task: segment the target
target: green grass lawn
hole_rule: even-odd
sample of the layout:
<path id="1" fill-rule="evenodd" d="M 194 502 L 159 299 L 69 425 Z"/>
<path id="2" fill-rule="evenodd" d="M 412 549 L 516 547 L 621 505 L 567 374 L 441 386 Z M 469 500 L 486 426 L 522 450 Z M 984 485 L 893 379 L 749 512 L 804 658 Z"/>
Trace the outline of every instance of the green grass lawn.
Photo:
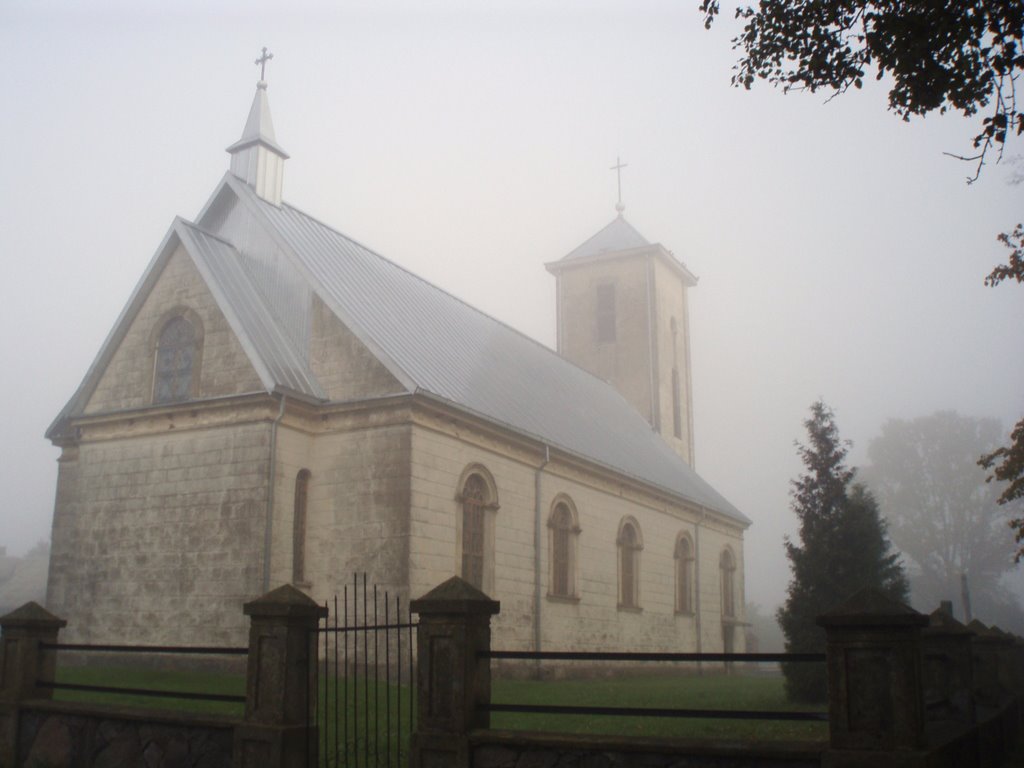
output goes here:
<path id="1" fill-rule="evenodd" d="M 493 683 L 492 702 L 499 703 L 663 708 L 670 709 L 725 709 L 779 711 L 823 711 L 824 707 L 793 705 L 786 700 L 781 676 L 711 675 L 649 676 L 629 678 L 541 681 L 497 680 Z M 502 713 L 492 713 L 492 728 L 653 737 L 780 740 L 818 740 L 827 738 L 827 723 L 749 720 Z"/>
<path id="2" fill-rule="evenodd" d="M 786 702 L 781 675 L 693 675 L 539 681 L 495 679 L 492 700 L 499 703 L 699 709 L 734 709 L 780 711 L 820 710 L 824 707 L 797 706 Z M 499 729 L 652 737 L 818 741 L 828 738 L 826 723 L 774 721 L 501 713 L 491 714 L 492 727 Z M 388 687 L 382 682 L 368 691 L 360 680 L 357 690 L 350 681 L 347 693 L 350 701 L 358 695 L 358 714 L 350 714 L 347 723 L 340 707 L 335 717 L 334 702 L 345 703 L 346 689 L 327 684 L 318 703 L 321 718 L 330 718 L 321 734 L 321 745 L 326 737 L 327 751 L 344 742 L 345 734 L 358 735 L 356 743 L 361 755 L 364 749 L 385 751 L 384 733 L 386 713 L 390 712 L 392 732 L 400 726 L 404 745 L 410 732 L 409 688 Z M 244 678 L 239 675 L 89 667 L 58 669 L 57 682 L 230 694 L 244 694 Z M 144 696 L 56 690 L 54 698 L 64 701 L 87 701 L 124 706 L 184 711 L 241 717 L 244 710 L 241 704 L 155 698 Z M 329 706 L 325 710 L 322 699 L 326 689 Z M 398 710 L 399 694 L 403 707 Z"/>
<path id="3" fill-rule="evenodd" d="M 58 667 L 56 677 L 56 682 L 86 685 L 163 690 L 178 692 L 188 691 L 214 694 L 245 695 L 245 680 L 243 675 L 222 673 L 169 671 L 142 669 L 91 667 Z M 119 706 L 169 710 L 240 717 L 244 712 L 244 704 L 239 703 L 153 697 L 140 695 L 103 693 L 56 689 L 53 696 L 57 701 L 90 702 Z"/>

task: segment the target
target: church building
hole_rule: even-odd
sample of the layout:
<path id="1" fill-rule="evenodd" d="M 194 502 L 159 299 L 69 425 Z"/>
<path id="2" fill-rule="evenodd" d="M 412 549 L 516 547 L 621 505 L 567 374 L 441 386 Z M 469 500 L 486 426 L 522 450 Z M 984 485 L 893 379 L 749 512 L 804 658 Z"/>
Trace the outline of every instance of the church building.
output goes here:
<path id="1" fill-rule="evenodd" d="M 69 623 L 62 637 L 68 641 L 244 645 L 247 626 L 240 606 L 282 583 L 292 583 L 319 602 L 330 600 L 358 572 L 407 603 L 457 573 L 502 603 L 494 628 L 497 647 L 513 649 L 718 651 L 743 648 L 743 533 L 751 522 L 695 472 L 687 294 L 697 280 L 669 250 L 644 238 L 622 215 L 548 269 L 557 278 L 557 353 L 445 292 L 282 200 L 286 154 L 274 136 L 265 82 L 260 80 L 241 138 L 229 147 L 230 167 L 194 221 L 175 218 L 84 379 L 46 434 L 60 449 L 47 604 Z"/>

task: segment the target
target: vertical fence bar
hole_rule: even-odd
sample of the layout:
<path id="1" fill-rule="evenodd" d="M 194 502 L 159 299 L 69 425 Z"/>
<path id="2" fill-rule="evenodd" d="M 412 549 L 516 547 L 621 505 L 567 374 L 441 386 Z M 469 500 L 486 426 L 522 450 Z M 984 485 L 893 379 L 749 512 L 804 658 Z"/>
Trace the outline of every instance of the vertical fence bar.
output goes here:
<path id="1" fill-rule="evenodd" d="M 386 591 L 384 595 L 385 609 L 384 625 L 385 629 L 385 666 L 386 670 L 385 683 L 385 731 L 387 735 L 386 748 L 386 765 L 390 768 L 391 764 L 391 681 L 390 660 L 391 656 L 390 639 L 390 594 Z"/>
<path id="2" fill-rule="evenodd" d="M 334 731 L 334 749 L 333 754 L 334 762 L 336 763 L 339 750 L 339 721 L 338 682 L 337 678 L 338 674 L 339 644 L 339 622 L 338 601 L 336 593 L 334 596 L 334 614 L 335 622 L 334 645 L 334 668 L 333 681 L 334 703 L 334 715 L 333 719 Z"/>
<path id="3" fill-rule="evenodd" d="M 370 613 L 367 592 L 367 572 L 362 570 L 362 765 L 370 766 L 370 633 L 367 628 L 367 617 Z"/>
<path id="4" fill-rule="evenodd" d="M 401 620 L 400 597 L 396 595 L 396 625 L 398 625 L 396 632 L 397 648 L 396 659 L 397 681 L 396 695 L 397 699 L 396 706 L 397 735 L 398 753 L 398 763 L 401 764 L 401 745 L 402 721 L 401 690 L 402 646 L 401 641 L 402 635 Z"/>
<path id="5" fill-rule="evenodd" d="M 412 607 L 407 607 L 406 611 L 409 615 L 409 720 L 409 732 L 412 733 L 415 728 L 413 717 L 413 708 L 416 704 L 416 675 L 413 670 L 413 645 L 417 642 L 413 637 L 413 611 Z"/>
<path id="6" fill-rule="evenodd" d="M 379 711 L 380 698 L 379 693 L 379 630 L 378 607 L 378 592 L 376 583 L 373 588 L 374 624 L 373 636 L 374 644 L 374 688 L 373 692 L 374 704 L 374 763 L 379 766 L 379 726 L 380 722 Z"/>
<path id="7" fill-rule="evenodd" d="M 348 701 L 348 674 L 349 662 L 348 658 L 349 636 L 348 630 L 349 626 L 348 604 L 348 590 L 346 584 L 343 591 L 344 615 L 344 625 L 346 630 L 344 634 L 344 688 L 343 692 L 344 708 L 343 718 L 344 738 L 344 762 L 347 767 L 348 764 L 348 750 L 349 738 L 348 715 L 349 708 Z"/>
<path id="8" fill-rule="evenodd" d="M 326 714 L 328 710 L 328 705 L 326 685 L 324 687 L 321 712 L 323 713 L 323 718 L 318 714 L 318 723 L 323 722 L 323 728 L 322 751 L 325 756 L 328 754 L 328 740 L 326 722 Z M 330 621 L 329 617 L 325 612 L 324 622 L 323 641 L 323 652 L 325 663 L 329 656 L 328 650 Z M 325 609 L 328 609 L 328 604 L 325 600 Z M 318 704 L 320 700 L 319 691 L 318 693 Z M 319 676 L 319 668 L 317 671 Z"/>

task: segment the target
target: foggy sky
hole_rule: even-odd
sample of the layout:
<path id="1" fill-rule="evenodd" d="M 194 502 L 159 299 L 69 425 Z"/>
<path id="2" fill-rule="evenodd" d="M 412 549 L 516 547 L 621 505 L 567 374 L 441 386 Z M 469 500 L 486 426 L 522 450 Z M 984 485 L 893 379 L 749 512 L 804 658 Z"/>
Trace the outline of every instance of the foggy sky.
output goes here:
<path id="1" fill-rule="evenodd" d="M 615 175 L 607 169 L 622 155 L 625 215 L 650 241 L 664 243 L 701 279 L 690 293 L 697 470 L 755 522 L 746 537 L 747 599 L 771 607 L 781 600 L 788 576 L 781 536 L 796 529 L 788 505 L 789 480 L 801 469 L 793 448 L 812 400 L 821 397 L 834 407 L 856 464 L 887 417 L 911 418 L 944 409 L 1001 419 L 1006 429 L 1022 415 L 1024 288 L 985 289 L 981 280 L 1005 253 L 994 238 L 1024 218 L 1024 186 L 1007 183 L 1024 164 L 988 167 L 977 184 L 963 183 L 973 169 L 941 154 L 968 152 L 976 123 L 952 115 L 904 123 L 887 112 L 884 82 L 826 103 L 824 94 L 782 94 L 761 83 L 748 93 L 729 87 L 735 27 L 727 8 L 711 33 L 704 31 L 695 1 L 454 2 L 262 3 L 6 2 L 0 5 L 0 148 L 0 256 L 4 269 L 0 346 L 6 362 L 0 455 L 3 483 L 0 542 L 17 554 L 49 534 L 58 452 L 42 434 L 76 388 L 175 215 L 194 218 L 229 165 L 224 148 L 240 137 L 259 72 L 253 61 L 265 44 L 274 54 L 266 79 L 278 142 L 292 157 L 285 165 L 284 199 L 545 344 L 554 345 L 554 279 L 541 266 L 566 254 L 615 216 Z"/>

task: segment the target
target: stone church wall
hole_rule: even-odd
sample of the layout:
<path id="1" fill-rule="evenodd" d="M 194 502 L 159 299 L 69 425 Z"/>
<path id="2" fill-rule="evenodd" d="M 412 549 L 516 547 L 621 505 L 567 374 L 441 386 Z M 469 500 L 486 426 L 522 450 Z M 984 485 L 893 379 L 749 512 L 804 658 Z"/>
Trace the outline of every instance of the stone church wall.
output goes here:
<path id="1" fill-rule="evenodd" d="M 310 363 L 313 372 L 331 400 L 342 401 L 402 392 L 404 388 L 358 339 L 351 331 L 347 329 L 319 297 L 313 296 L 312 301 L 312 325 Z"/>
<path id="2" fill-rule="evenodd" d="M 275 514 L 272 587 L 292 581 L 295 482 L 300 470 L 310 470 L 307 509 L 307 531 L 306 580 L 301 586 L 319 602 L 333 599 L 356 573 L 367 573 L 368 581 L 408 601 L 409 424 L 387 423 L 379 425 L 355 424 L 336 432 L 313 434 L 296 428 L 282 427 L 278 435 L 277 489 L 275 495 Z"/>
<path id="3" fill-rule="evenodd" d="M 555 461 L 546 466 L 541 476 L 541 599 L 542 650 L 696 650 L 698 621 L 694 614 L 675 613 L 675 541 L 684 530 L 694 539 L 698 514 L 681 508 L 657 507 L 616 489 L 607 479 L 593 478 Z M 491 513 L 484 591 L 502 603 L 501 613 L 494 620 L 495 648 L 534 648 L 534 503 L 536 463 L 531 464 L 497 441 L 477 437 L 466 439 L 417 425 L 412 435 L 412 463 L 410 581 L 413 596 L 421 595 L 461 569 L 459 546 L 461 507 L 456 497 L 462 475 L 470 465 L 483 466 L 493 477 L 500 507 Z M 739 564 L 735 577 L 738 611 L 742 612 L 742 535 L 739 529 L 706 521 L 700 524 L 699 596 L 702 651 L 719 651 L 723 646 L 719 559 L 723 547 L 731 546 Z M 578 601 L 548 596 L 550 575 L 548 518 L 558 497 L 568 497 L 576 508 L 580 530 L 577 539 L 576 577 Z M 637 519 L 644 543 L 640 556 L 639 611 L 619 609 L 617 539 L 620 522 L 627 515 Z M 734 650 L 742 650 L 742 632 L 737 632 Z"/>
<path id="4" fill-rule="evenodd" d="M 154 357 L 157 338 L 161 328 L 173 311 L 187 310 L 194 313 L 202 325 L 202 352 L 199 371 L 198 396 L 203 398 L 262 390 L 262 386 L 240 343 L 219 308 L 187 252 L 179 245 L 167 262 L 162 272 L 115 352 L 86 407 L 86 414 L 149 406 L 152 402 Z"/>
<path id="5" fill-rule="evenodd" d="M 270 429 L 266 423 L 252 423 L 211 429 L 184 430 L 137 437 L 90 442 L 66 449 L 60 463 L 47 603 L 50 610 L 67 619 L 66 642 L 108 642 L 233 645 L 245 642 L 246 626 L 240 605 L 260 593 Z"/>

